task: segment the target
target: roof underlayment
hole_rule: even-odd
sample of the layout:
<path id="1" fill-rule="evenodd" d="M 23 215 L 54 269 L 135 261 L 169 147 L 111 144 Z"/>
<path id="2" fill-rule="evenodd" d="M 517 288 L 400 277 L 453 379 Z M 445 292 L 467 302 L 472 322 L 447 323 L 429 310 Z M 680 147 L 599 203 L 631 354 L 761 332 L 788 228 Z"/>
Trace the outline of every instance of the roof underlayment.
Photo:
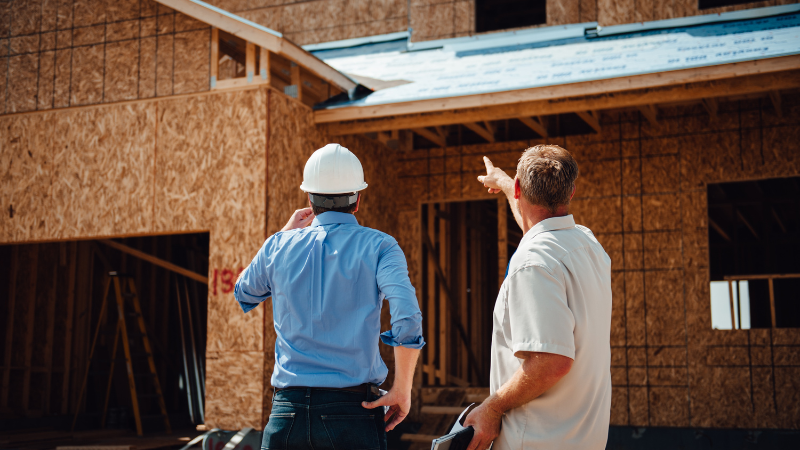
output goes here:
<path id="1" fill-rule="evenodd" d="M 369 106 L 517 90 L 702 67 L 800 54 L 800 4 L 749 11 L 751 19 L 740 20 L 741 13 L 708 17 L 705 24 L 685 26 L 694 23 L 702 22 L 704 18 L 678 19 L 649 24 L 635 24 L 616 27 L 625 34 L 616 34 L 589 24 L 542 28 L 524 31 L 412 44 L 406 39 L 383 42 L 372 41 L 346 48 L 324 45 L 308 49 L 334 68 L 359 80 L 382 80 L 387 87 L 358 100 L 317 106 L 328 109 L 350 106 Z"/>

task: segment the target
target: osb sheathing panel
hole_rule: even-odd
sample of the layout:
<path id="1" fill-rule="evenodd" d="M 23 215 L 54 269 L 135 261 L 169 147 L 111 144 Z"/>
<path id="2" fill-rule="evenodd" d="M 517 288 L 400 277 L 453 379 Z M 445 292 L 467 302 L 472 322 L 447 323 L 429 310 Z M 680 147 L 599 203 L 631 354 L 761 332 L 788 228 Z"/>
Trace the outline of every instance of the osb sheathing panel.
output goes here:
<path id="1" fill-rule="evenodd" d="M 204 230 L 211 231 L 209 266 L 220 278 L 209 288 L 208 351 L 263 350 L 263 320 L 261 308 L 244 315 L 234 300 L 221 272 L 228 270 L 227 281 L 249 263 L 264 240 L 266 149 L 266 91 L 261 89 L 162 101 L 158 102 L 158 144 L 155 156 L 155 223 L 153 229 L 158 232 Z"/>
<path id="2" fill-rule="evenodd" d="M 601 114 L 602 133 L 549 139 L 571 151 L 579 162 L 581 172 L 571 210 L 577 222 L 591 228 L 612 259 L 613 329 L 612 333 L 613 377 L 612 424 L 637 426 L 754 427 L 797 428 L 800 420 L 797 358 L 793 350 L 800 341 L 800 331 L 793 329 L 724 331 L 711 329 L 706 185 L 712 183 L 800 175 L 800 94 L 783 94 L 783 116 L 776 115 L 769 99 L 721 103 L 718 120 L 711 121 L 700 105 L 661 107 L 658 127 L 653 127 L 636 112 Z M 402 198 L 398 205 L 401 224 L 397 238 L 405 247 L 414 282 L 418 284 L 420 202 L 492 198 L 474 178 L 485 170 L 480 156 L 486 155 L 511 175 L 522 150 L 541 141 L 516 142 L 416 150 L 398 154 L 399 179 L 404 191 L 419 192 L 418 196 Z"/>
<path id="3" fill-rule="evenodd" d="M 205 412 L 206 422 L 208 426 L 231 430 L 235 430 L 247 427 L 259 428 L 263 426 L 262 419 L 262 405 L 260 399 L 264 397 L 264 385 L 261 371 L 264 366 L 265 353 L 260 351 L 243 352 L 239 351 L 227 351 L 223 352 L 207 351 L 206 356 L 206 369 L 207 375 L 205 384 L 206 394 Z"/>
<path id="4" fill-rule="evenodd" d="M 2 200 L 4 205 L 14 205 L 15 216 L 2 215 L 0 237 L 3 242 L 75 238 L 84 236 L 140 233 L 148 230 L 152 221 L 152 154 L 154 143 L 155 105 L 124 105 L 105 108 L 101 113 L 94 110 L 0 117 L 3 180 Z"/>

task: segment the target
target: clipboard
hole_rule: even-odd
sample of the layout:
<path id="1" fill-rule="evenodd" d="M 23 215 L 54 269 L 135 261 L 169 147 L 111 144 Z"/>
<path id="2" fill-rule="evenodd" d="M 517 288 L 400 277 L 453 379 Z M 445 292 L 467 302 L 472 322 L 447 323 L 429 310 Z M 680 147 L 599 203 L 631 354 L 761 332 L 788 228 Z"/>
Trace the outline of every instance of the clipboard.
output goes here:
<path id="1" fill-rule="evenodd" d="M 466 450 L 473 437 L 474 433 L 473 427 L 464 427 L 462 424 L 466 414 L 474 404 L 474 403 L 468 406 L 460 415 L 452 428 L 448 434 L 439 438 L 433 440 L 431 450 Z"/>

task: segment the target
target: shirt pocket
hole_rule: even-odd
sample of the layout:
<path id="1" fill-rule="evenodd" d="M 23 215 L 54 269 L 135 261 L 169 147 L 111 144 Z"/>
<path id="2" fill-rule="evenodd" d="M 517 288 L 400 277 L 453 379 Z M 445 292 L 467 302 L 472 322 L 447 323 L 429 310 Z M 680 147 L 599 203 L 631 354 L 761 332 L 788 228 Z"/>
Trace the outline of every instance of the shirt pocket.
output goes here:
<path id="1" fill-rule="evenodd" d="M 322 415 L 321 418 L 334 450 L 376 450 L 380 448 L 378 433 L 375 415 Z"/>

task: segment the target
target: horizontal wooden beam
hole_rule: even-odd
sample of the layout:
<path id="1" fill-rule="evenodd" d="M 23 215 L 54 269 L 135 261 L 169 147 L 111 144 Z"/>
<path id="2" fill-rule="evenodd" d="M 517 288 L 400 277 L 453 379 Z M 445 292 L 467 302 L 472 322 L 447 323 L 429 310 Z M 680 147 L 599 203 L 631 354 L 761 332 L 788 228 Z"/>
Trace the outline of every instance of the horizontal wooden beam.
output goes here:
<path id="1" fill-rule="evenodd" d="M 466 127 L 482 137 L 491 143 L 495 142 L 495 138 L 493 133 L 490 128 L 486 127 L 486 128 L 480 124 L 476 122 L 469 122 L 462 124 Z"/>
<path id="2" fill-rule="evenodd" d="M 441 147 L 446 147 L 446 139 L 438 133 L 435 133 L 425 128 L 413 128 L 412 131 L 414 132 L 435 144 Z"/>
<path id="3" fill-rule="evenodd" d="M 639 95 L 656 94 L 665 88 L 680 86 L 690 83 L 698 83 L 739 78 L 747 76 L 796 70 L 800 68 L 800 54 L 783 57 L 648 74 L 550 86 L 439 99 L 434 99 L 360 107 L 356 106 L 315 111 L 315 122 L 327 123 L 357 120 L 368 120 L 417 114 L 459 112 L 463 110 L 484 110 L 495 107 L 505 110 L 505 114 L 498 112 L 488 120 L 496 120 L 550 114 L 543 106 L 564 104 L 568 105 L 576 99 L 593 99 L 597 106 L 563 110 L 557 112 L 573 112 L 578 110 L 604 109 L 618 106 L 617 94 L 636 90 Z M 682 100 L 680 91 L 671 91 L 668 96 L 653 96 L 666 101 Z M 732 95 L 711 84 L 708 89 L 714 94 L 705 96 Z M 480 116 L 458 122 L 442 122 L 438 125 L 487 120 L 486 116 Z M 630 106 L 661 102 L 655 101 L 644 101 L 640 99 Z M 760 91 L 780 89 L 769 85 L 761 85 Z"/>
<path id="4" fill-rule="evenodd" d="M 522 117 L 518 119 L 525 125 L 538 134 L 544 138 L 548 137 L 547 129 L 542 118 L 535 119 L 530 117 Z"/>
<path id="5" fill-rule="evenodd" d="M 355 88 L 356 83 L 321 60 L 284 37 L 280 33 L 249 24 L 238 17 L 195 0 L 155 0 L 159 3 L 207 24 L 218 28 L 254 44 L 290 59 L 324 79 L 338 86 L 345 91 Z"/>
<path id="6" fill-rule="evenodd" d="M 208 278 L 197 273 L 178 266 L 170 262 L 140 251 L 117 242 L 111 240 L 103 239 L 97 241 L 103 244 L 148 262 L 155 265 L 195 280 L 208 285 Z"/>
<path id="7" fill-rule="evenodd" d="M 593 111 L 576 111 L 576 114 L 593 129 L 594 129 L 596 133 L 601 133 L 601 126 L 599 122 L 599 116 L 597 112 Z"/>

